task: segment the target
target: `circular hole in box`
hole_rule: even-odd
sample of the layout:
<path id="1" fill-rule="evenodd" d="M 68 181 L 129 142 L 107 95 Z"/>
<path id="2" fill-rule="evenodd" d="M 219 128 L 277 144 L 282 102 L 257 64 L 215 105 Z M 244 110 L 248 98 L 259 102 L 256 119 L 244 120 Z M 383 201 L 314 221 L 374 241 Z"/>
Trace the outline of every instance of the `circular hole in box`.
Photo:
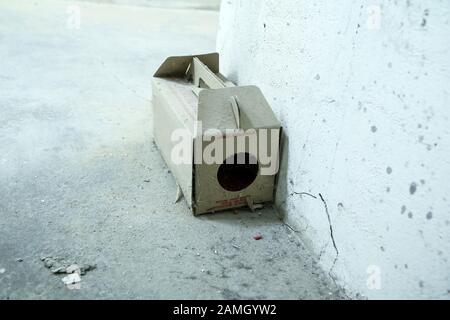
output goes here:
<path id="1" fill-rule="evenodd" d="M 218 170 L 217 177 L 219 183 L 225 190 L 234 192 L 242 190 L 246 188 L 252 184 L 255 180 L 258 174 L 259 166 L 257 162 L 256 158 L 248 153 L 236 153 L 225 160 L 220 166 Z"/>

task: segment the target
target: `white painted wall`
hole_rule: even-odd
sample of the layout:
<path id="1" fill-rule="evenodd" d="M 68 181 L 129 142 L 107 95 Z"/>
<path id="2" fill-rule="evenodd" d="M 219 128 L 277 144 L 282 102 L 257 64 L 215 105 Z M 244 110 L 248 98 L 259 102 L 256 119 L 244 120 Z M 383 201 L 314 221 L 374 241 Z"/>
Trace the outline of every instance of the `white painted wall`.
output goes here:
<path id="1" fill-rule="evenodd" d="M 253 84 L 260 86 L 283 125 L 288 138 L 279 188 L 277 203 L 287 222 L 296 229 L 320 260 L 322 267 L 353 296 L 358 293 L 370 298 L 449 298 L 450 212 L 450 1 L 426 0 L 382 1 L 352 1 L 222 0 L 217 49 L 221 54 L 221 71 L 240 85 Z M 332 242 L 326 209 L 319 193 L 326 202 L 338 255 Z M 379 270 L 381 283 L 378 290 L 376 279 Z M 295 194 L 308 191 L 312 196 Z"/>

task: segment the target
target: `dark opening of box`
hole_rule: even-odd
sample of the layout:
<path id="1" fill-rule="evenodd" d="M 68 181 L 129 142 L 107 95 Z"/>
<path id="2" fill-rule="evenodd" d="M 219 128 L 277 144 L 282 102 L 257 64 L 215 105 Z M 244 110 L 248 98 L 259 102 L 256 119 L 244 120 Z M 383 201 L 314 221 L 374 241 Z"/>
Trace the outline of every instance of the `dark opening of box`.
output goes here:
<path id="1" fill-rule="evenodd" d="M 244 189 L 251 185 L 255 180 L 258 174 L 259 167 L 257 161 L 253 156 L 248 153 L 236 153 L 225 160 L 223 164 L 221 164 L 218 170 L 217 177 L 219 183 L 225 190 L 230 191 L 239 191 Z"/>

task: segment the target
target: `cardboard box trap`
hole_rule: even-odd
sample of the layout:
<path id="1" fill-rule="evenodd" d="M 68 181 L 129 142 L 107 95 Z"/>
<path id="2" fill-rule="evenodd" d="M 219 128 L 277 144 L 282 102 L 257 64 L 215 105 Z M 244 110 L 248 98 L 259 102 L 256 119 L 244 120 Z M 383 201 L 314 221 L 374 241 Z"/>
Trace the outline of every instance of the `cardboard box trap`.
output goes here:
<path id="1" fill-rule="evenodd" d="M 159 68 L 154 75 L 152 83 L 153 97 L 153 122 L 154 139 L 164 159 L 177 181 L 179 187 L 194 215 L 245 206 L 253 208 L 274 200 L 275 182 L 278 169 L 281 126 L 261 92 L 256 86 L 236 86 L 219 73 L 219 57 L 217 53 L 200 55 L 169 57 Z"/>

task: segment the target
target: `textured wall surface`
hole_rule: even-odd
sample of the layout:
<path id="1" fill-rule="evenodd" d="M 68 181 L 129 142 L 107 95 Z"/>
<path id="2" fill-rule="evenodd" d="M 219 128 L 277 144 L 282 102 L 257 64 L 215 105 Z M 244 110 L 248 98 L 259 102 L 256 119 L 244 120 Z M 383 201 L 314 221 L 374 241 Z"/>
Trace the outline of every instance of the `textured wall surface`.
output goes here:
<path id="1" fill-rule="evenodd" d="M 450 1 L 334 1 L 222 0 L 217 48 L 221 55 L 221 71 L 239 85 L 256 84 L 261 88 L 283 125 L 287 136 L 277 200 L 277 204 L 285 219 L 308 244 L 330 276 L 353 296 L 359 294 L 371 298 L 449 298 L 450 208 L 450 100 Z"/>

